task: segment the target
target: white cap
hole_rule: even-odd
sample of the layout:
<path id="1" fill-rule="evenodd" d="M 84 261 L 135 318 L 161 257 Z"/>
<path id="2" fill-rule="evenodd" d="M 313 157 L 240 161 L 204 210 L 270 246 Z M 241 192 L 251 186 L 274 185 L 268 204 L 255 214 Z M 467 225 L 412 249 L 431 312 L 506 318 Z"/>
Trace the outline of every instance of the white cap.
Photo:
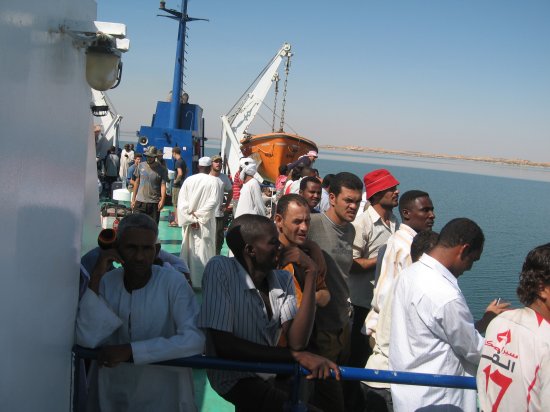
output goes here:
<path id="1" fill-rule="evenodd" d="M 212 161 L 210 157 L 201 157 L 198 161 L 198 166 L 200 166 L 207 167 L 212 165 Z"/>

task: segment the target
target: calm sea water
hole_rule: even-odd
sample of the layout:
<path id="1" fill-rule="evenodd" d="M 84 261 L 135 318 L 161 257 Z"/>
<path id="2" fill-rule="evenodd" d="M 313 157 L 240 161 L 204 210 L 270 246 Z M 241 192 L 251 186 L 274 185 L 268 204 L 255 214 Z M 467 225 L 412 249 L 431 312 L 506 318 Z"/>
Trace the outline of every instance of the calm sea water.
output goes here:
<path id="1" fill-rule="evenodd" d="M 439 231 L 446 222 L 457 217 L 467 217 L 477 222 L 483 229 L 486 239 L 483 255 L 471 270 L 459 278 L 459 284 L 476 319 L 481 316 L 491 299 L 499 297 L 520 306 L 515 292 L 521 267 L 527 252 L 536 246 L 550 241 L 550 230 L 546 221 L 550 203 L 550 169 L 512 166 L 465 161 L 364 154 L 355 152 L 321 151 L 319 160 L 315 163 L 322 176 L 328 173 L 347 171 L 362 177 L 365 173 L 378 168 L 387 168 L 400 182 L 400 193 L 413 189 L 428 191 L 435 207 L 436 219 L 434 230 Z"/>

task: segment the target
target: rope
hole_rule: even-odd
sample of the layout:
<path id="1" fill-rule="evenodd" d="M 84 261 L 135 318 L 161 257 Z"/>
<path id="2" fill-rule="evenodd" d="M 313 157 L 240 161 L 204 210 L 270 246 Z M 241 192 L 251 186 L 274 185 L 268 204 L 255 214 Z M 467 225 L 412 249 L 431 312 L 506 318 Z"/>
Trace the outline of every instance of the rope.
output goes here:
<path id="1" fill-rule="evenodd" d="M 275 82 L 274 99 L 274 108 L 272 112 L 273 112 L 272 126 L 272 132 L 276 131 L 275 130 L 275 120 L 276 116 L 277 102 L 279 86 L 279 78 L 280 80 L 278 73 L 275 73 L 272 80 L 273 81 Z"/>
<path id="2" fill-rule="evenodd" d="M 286 100 L 287 90 L 288 78 L 290 67 L 290 55 L 287 56 L 287 61 L 285 67 L 285 79 L 283 93 L 283 99 L 282 106 L 280 123 L 280 127 L 279 131 L 282 132 L 284 129 L 284 122 L 285 112 Z"/>

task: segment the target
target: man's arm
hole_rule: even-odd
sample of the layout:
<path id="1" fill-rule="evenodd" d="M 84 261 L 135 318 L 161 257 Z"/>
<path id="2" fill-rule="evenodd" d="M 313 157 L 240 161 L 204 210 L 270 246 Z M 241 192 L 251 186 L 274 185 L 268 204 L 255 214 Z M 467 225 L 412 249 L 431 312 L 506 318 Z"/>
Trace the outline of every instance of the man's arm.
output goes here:
<path id="1" fill-rule="evenodd" d="M 165 203 L 166 197 L 166 183 L 167 182 L 163 181 L 161 183 L 161 196 L 160 200 L 158 204 L 158 211 L 161 211 L 163 208 Z"/>
<path id="2" fill-rule="evenodd" d="M 307 345 L 312 331 L 315 314 L 316 305 L 315 298 L 315 291 L 318 269 L 316 263 L 303 251 L 296 246 L 285 248 L 281 256 L 281 267 L 285 267 L 288 263 L 292 263 L 304 272 L 305 276 L 301 305 L 293 320 L 288 324 L 288 328 L 283 324 L 283 333 L 286 333 L 289 347 L 294 350 L 299 351 L 304 349 Z"/>
<path id="3" fill-rule="evenodd" d="M 136 199 L 140 184 L 140 179 L 139 175 L 138 175 L 135 181 L 134 186 L 132 193 L 131 208 L 134 209 L 136 201 Z"/>
<path id="4" fill-rule="evenodd" d="M 307 379 L 325 379 L 330 376 L 331 370 L 335 372 L 337 381 L 340 379 L 340 372 L 338 366 L 333 362 L 327 359 L 309 352 L 303 351 L 294 351 L 287 348 L 279 347 L 272 347 L 258 344 L 236 337 L 231 333 L 208 328 L 208 333 L 214 345 L 216 352 L 219 357 L 244 361 L 255 362 L 298 362 L 302 366 L 311 372 Z"/>
<path id="5" fill-rule="evenodd" d="M 501 313 L 509 309 L 511 304 L 507 302 L 497 303 L 497 300 L 495 298 L 489 305 L 486 309 L 482 318 L 475 323 L 475 327 L 477 331 L 484 334 L 490 322 L 497 316 Z"/>

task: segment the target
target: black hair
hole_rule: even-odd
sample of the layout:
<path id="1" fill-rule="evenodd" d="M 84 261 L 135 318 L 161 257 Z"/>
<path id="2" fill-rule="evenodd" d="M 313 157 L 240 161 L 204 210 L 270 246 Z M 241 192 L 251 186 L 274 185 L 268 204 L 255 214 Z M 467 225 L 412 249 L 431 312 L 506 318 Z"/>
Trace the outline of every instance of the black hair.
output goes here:
<path id="1" fill-rule="evenodd" d="M 322 183 L 322 188 L 329 189 L 331 183 L 335 176 L 334 174 L 328 174 L 324 176 Z"/>
<path id="2" fill-rule="evenodd" d="M 307 186 L 307 184 L 311 182 L 314 183 L 321 185 L 321 183 L 318 178 L 311 176 L 307 176 L 309 177 L 304 177 L 300 182 L 300 186 L 299 190 L 302 191 L 306 190 Z"/>
<path id="3" fill-rule="evenodd" d="M 274 224 L 270 219 L 264 216 L 251 214 L 244 214 L 233 220 L 226 234 L 226 241 L 229 248 L 237 259 L 242 263 L 245 244 L 254 244 L 260 237 L 266 233 L 265 226 Z"/>
<path id="4" fill-rule="evenodd" d="M 362 192 L 363 187 L 363 183 L 360 178 L 353 174 L 348 172 L 340 172 L 333 177 L 335 178 L 331 181 L 330 188 L 330 193 L 333 193 L 336 197 L 340 194 L 342 187 L 352 190 Z"/>
<path id="5" fill-rule="evenodd" d="M 434 248 L 438 241 L 439 233 L 429 230 L 418 232 L 413 239 L 411 246 L 411 258 L 412 262 L 416 262 L 422 255 L 423 253 L 427 253 Z"/>
<path id="6" fill-rule="evenodd" d="M 288 172 L 288 166 L 286 164 L 282 164 L 281 166 L 280 164 L 278 171 L 279 169 L 279 175 L 286 175 Z"/>
<path id="7" fill-rule="evenodd" d="M 176 148 L 175 146 L 172 150 L 172 152 L 175 154 L 181 154 L 181 150 L 180 148 L 176 146 Z"/>
<path id="8" fill-rule="evenodd" d="M 288 208 L 289 204 L 293 202 L 299 205 L 303 206 L 309 210 L 309 206 L 305 198 L 297 194 L 293 193 L 282 196 L 279 200 L 277 204 L 276 213 L 284 217 Z"/>
<path id="9" fill-rule="evenodd" d="M 457 218 L 448 222 L 441 230 L 437 245 L 449 248 L 465 244 L 469 244 L 472 252 L 480 250 L 483 246 L 485 239 L 482 229 L 473 221 L 467 218 Z"/>
<path id="10" fill-rule="evenodd" d="M 399 211 L 402 217 L 403 213 L 403 210 L 411 208 L 416 199 L 424 197 L 429 197 L 429 193 L 419 190 L 410 190 L 401 195 L 399 201 Z"/>
<path id="11" fill-rule="evenodd" d="M 550 285 L 550 243 L 546 243 L 531 250 L 527 255 L 521 271 L 519 283 L 517 290 L 518 297 L 522 304 L 528 306 L 534 303 L 539 296 L 540 289 Z"/>
<path id="12" fill-rule="evenodd" d="M 302 165 L 296 165 L 291 171 L 291 180 L 298 180 L 301 176 L 301 174 L 303 167 Z"/>

